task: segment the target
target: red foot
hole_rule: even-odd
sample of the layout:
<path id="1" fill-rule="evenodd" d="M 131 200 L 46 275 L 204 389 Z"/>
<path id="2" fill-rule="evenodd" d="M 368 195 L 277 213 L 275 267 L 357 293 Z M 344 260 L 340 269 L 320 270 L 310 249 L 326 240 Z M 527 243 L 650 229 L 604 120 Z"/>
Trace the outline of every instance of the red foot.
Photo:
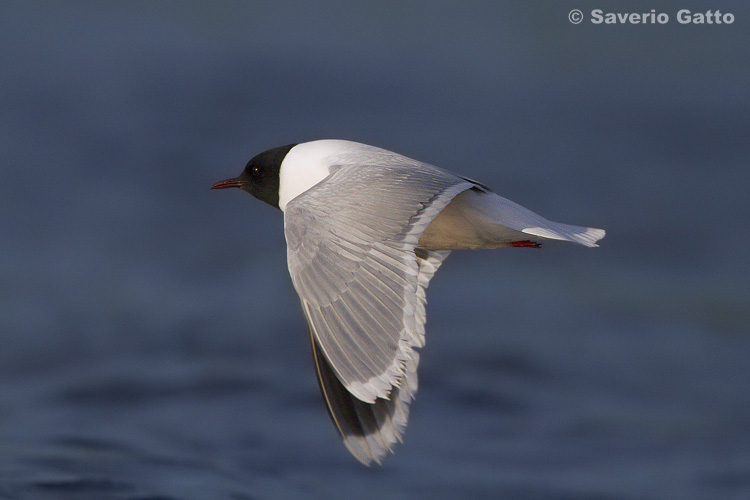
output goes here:
<path id="1" fill-rule="evenodd" d="M 521 241 L 516 241 L 509 243 L 509 246 L 514 247 L 521 247 L 540 248 L 541 244 L 537 242 L 535 242 L 528 240 L 523 240 Z"/>

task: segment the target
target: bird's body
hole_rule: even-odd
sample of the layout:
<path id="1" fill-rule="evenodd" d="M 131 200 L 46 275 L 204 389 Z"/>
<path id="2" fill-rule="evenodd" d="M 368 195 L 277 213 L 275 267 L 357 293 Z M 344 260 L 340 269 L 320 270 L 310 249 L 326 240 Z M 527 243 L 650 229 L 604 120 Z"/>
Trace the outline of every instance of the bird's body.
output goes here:
<path id="1" fill-rule="evenodd" d="M 403 433 L 408 417 L 408 406 L 418 388 L 416 371 L 419 358 L 416 348 L 424 346 L 425 291 L 431 277 L 451 250 L 539 245 L 544 240 L 564 240 L 594 247 L 605 231 L 552 222 L 496 194 L 487 187 L 434 166 L 413 160 L 389 151 L 349 141 L 323 140 L 275 148 L 253 158 L 239 177 L 214 184 L 214 188 L 239 187 L 283 211 L 289 270 L 307 320 L 318 378 L 328 409 L 349 450 L 363 463 L 379 462 Z"/>

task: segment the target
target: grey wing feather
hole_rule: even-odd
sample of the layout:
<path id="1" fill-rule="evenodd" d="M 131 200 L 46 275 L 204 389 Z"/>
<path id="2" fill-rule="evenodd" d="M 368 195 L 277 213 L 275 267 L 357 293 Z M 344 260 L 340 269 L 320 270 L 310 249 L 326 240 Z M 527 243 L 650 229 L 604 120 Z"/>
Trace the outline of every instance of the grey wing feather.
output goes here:
<path id="1" fill-rule="evenodd" d="M 424 344 L 424 295 L 418 260 L 414 252 L 420 236 L 427 226 L 457 194 L 471 187 L 469 183 L 436 168 L 417 163 L 406 166 L 340 167 L 326 179 L 291 201 L 285 209 L 285 234 L 287 239 L 289 271 L 317 346 L 337 378 L 350 393 L 363 402 L 374 403 L 377 398 L 388 398 L 391 391 L 402 383 L 407 366 L 416 365 L 416 348 Z"/>
<path id="2" fill-rule="evenodd" d="M 388 399 L 377 398 L 374 403 L 366 403 L 353 396 L 337 378 L 310 328 L 311 345 L 320 387 L 330 415 L 347 448 L 362 464 L 369 465 L 373 462 L 380 463 L 383 457 L 391 450 L 393 445 L 400 440 L 407 423 L 409 412 L 409 405 L 415 394 L 418 386 L 416 370 L 418 362 L 418 353 L 414 351 L 412 361 L 405 368 L 402 382 L 391 391 Z M 416 253 L 419 270 L 419 300 L 417 314 L 424 319 L 424 292 L 430 279 L 449 252 L 429 252 L 418 249 Z"/>

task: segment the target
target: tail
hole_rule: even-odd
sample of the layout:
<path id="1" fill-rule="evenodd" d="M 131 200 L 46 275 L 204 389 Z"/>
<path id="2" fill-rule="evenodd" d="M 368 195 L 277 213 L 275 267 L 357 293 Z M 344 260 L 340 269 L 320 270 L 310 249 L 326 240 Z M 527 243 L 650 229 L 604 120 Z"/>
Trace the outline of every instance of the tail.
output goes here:
<path id="1" fill-rule="evenodd" d="M 484 196 L 480 195 L 469 198 L 467 202 L 495 222 L 513 230 L 539 238 L 574 242 L 590 247 L 597 247 L 596 242 L 605 236 L 605 231 L 601 229 L 577 226 L 550 221 L 536 213 L 516 203 L 494 194 Z"/>
<path id="2" fill-rule="evenodd" d="M 596 242 L 604 237 L 606 233 L 605 230 L 601 229 L 577 226 L 554 222 L 546 221 L 543 227 L 535 227 L 525 228 L 521 230 L 523 233 L 548 239 L 559 240 L 574 242 L 590 247 L 598 247 Z"/>

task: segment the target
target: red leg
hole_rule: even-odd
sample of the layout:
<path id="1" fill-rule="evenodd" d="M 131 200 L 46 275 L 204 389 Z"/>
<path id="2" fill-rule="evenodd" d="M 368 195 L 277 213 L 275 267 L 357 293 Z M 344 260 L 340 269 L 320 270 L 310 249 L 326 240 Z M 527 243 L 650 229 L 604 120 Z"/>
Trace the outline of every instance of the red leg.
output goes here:
<path id="1" fill-rule="evenodd" d="M 509 243 L 509 246 L 514 247 L 522 247 L 539 248 L 541 247 L 541 243 L 535 242 L 528 240 L 523 240 L 521 241 L 516 241 Z"/>

